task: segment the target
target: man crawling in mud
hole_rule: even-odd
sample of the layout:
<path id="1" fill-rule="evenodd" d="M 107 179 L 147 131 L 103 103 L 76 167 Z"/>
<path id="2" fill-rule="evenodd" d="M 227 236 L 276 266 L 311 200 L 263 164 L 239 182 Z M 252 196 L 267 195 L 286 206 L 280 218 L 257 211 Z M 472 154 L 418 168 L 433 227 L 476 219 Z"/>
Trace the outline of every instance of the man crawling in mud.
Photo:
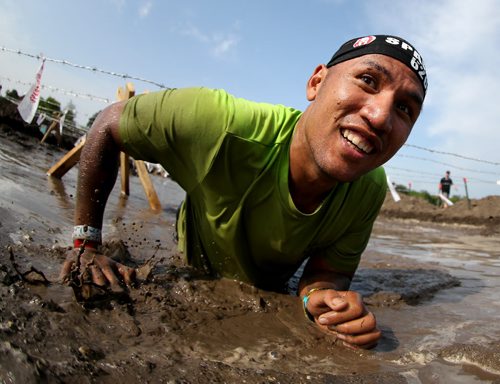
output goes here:
<path id="1" fill-rule="evenodd" d="M 343 44 L 328 63 L 317 66 L 306 84 L 306 96 L 310 103 L 304 112 L 280 105 L 251 102 L 231 95 L 224 91 L 203 88 L 171 89 L 140 95 L 106 108 L 98 117 L 90 130 L 81 155 L 73 238 L 76 250 L 83 244 L 82 266 L 89 263 L 94 284 L 114 286 L 133 281 L 135 271 L 98 253 L 105 205 L 116 180 L 120 150 L 130 154 L 133 158 L 161 164 L 186 192 L 186 198 L 179 211 L 177 223 L 179 246 L 189 264 L 215 275 L 240 280 L 264 289 L 278 289 L 307 261 L 299 284 L 300 303 L 307 318 L 351 347 L 372 348 L 381 336 L 374 314 L 367 310 L 359 293 L 348 290 L 369 238 L 373 224 L 386 195 L 386 178 L 381 166 L 393 156 L 406 141 L 420 113 L 427 88 L 427 81 L 424 63 L 417 51 L 400 37 L 377 35 L 353 39 Z M 66 277 L 75 261 L 74 254 L 63 266 L 61 276 Z"/>

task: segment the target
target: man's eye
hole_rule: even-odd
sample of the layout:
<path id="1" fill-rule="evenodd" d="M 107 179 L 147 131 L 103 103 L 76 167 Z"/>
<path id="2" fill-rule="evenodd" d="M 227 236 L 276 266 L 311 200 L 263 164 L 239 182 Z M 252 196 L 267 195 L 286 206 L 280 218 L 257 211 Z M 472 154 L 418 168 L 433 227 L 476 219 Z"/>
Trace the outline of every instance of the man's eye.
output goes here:
<path id="1" fill-rule="evenodd" d="M 397 108 L 406 114 L 411 117 L 412 115 L 411 110 L 409 106 L 405 104 L 398 104 Z"/>
<path id="2" fill-rule="evenodd" d="M 361 78 L 361 80 L 371 87 L 375 87 L 375 81 L 371 76 L 367 75 L 362 75 Z"/>

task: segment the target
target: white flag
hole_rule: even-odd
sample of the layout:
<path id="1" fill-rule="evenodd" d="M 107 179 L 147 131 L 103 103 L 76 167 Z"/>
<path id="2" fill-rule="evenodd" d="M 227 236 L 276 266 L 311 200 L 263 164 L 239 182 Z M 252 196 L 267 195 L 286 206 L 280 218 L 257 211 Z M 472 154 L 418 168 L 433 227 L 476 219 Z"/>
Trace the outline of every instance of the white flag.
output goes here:
<path id="1" fill-rule="evenodd" d="M 454 205 L 453 202 L 446 197 L 441 193 L 439 193 L 438 196 L 443 202 L 450 206 Z"/>
<path id="2" fill-rule="evenodd" d="M 65 111 L 64 109 L 63 115 L 60 117 L 59 122 L 59 134 L 62 135 L 63 131 L 63 127 L 66 115 L 68 111 L 67 108 Z"/>
<path id="3" fill-rule="evenodd" d="M 390 179 L 388 175 L 386 175 L 387 181 L 388 186 L 394 201 L 398 203 L 401 199 Z"/>
<path id="4" fill-rule="evenodd" d="M 21 116 L 26 123 L 31 123 L 35 115 L 39 103 L 40 97 L 41 79 L 44 67 L 45 57 L 36 75 L 36 81 L 34 85 L 30 89 L 18 106 L 18 110 Z"/>

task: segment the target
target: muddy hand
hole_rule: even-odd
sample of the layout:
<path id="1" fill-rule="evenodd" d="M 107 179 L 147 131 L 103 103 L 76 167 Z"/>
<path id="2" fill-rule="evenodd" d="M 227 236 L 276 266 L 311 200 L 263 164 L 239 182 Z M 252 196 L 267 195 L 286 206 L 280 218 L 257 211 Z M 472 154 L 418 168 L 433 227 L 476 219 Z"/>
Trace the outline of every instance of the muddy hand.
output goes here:
<path id="1" fill-rule="evenodd" d="M 93 284 L 100 286 L 104 286 L 108 285 L 113 292 L 122 292 L 123 290 L 120 284 L 121 279 L 128 287 L 135 278 L 135 270 L 113 260 L 91 249 L 86 249 L 78 258 L 79 250 L 73 250 L 64 263 L 60 275 L 60 281 L 65 282 L 71 280 L 71 275 L 76 269 L 77 273 L 90 272 L 90 278 Z"/>
<path id="2" fill-rule="evenodd" d="M 322 330 L 333 334 L 339 339 L 343 341 L 344 345 L 351 347 L 370 348 L 374 347 L 377 343 L 381 336 L 381 332 L 377 327 L 374 314 L 368 311 L 365 306 L 359 293 L 352 291 L 337 291 L 330 289 L 315 292 L 310 296 L 308 304 L 308 310 L 314 316 L 315 321 Z"/>

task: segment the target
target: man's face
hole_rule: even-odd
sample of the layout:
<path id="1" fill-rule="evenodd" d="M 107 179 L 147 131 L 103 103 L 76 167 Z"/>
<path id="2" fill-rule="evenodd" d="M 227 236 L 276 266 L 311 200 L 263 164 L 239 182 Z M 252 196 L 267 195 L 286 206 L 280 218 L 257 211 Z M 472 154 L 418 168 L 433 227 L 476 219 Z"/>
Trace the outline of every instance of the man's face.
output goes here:
<path id="1" fill-rule="evenodd" d="M 355 180 L 364 174 L 388 161 L 406 141 L 416 120 L 420 113 L 424 96 L 423 88 L 416 76 L 406 65 L 388 56 L 373 54 L 352 59 L 329 68 L 319 66 L 309 80 L 307 88 L 307 96 L 311 103 L 304 113 L 301 123 L 304 136 L 306 157 L 313 160 L 311 170 L 319 176 L 329 178 L 333 181 L 347 182 Z"/>

